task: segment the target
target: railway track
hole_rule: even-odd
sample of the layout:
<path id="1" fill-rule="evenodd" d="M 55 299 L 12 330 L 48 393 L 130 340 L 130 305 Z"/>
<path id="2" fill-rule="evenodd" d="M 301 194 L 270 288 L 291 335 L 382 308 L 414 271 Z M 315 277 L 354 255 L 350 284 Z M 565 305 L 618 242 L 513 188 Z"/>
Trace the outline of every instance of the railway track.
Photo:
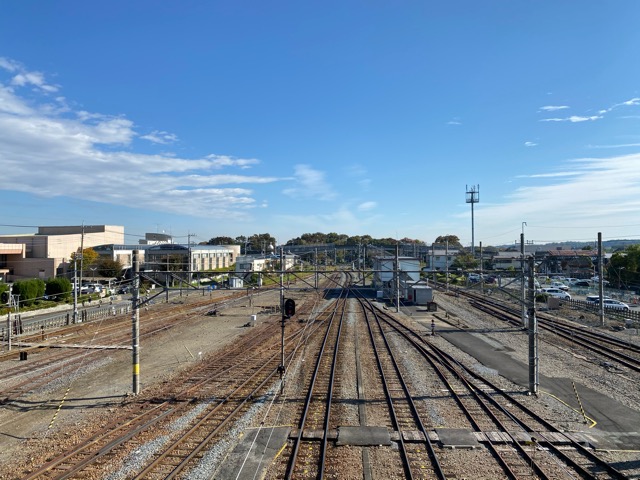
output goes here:
<path id="1" fill-rule="evenodd" d="M 11 405 L 30 393 L 41 389 L 57 381 L 65 381 L 70 374 L 82 368 L 111 349 L 130 349 L 127 343 L 131 342 L 129 314 L 96 322 L 72 325 L 49 332 L 46 340 L 31 336 L 24 339 L 23 343 L 29 340 L 30 346 L 20 347 L 20 351 L 31 353 L 31 359 L 27 362 L 15 362 L 0 372 L 0 383 L 3 387 L 0 397 L 0 405 Z M 140 339 L 145 339 L 190 321 L 193 316 L 201 315 L 216 305 L 226 305 L 236 300 L 244 298 L 244 294 L 235 294 L 213 299 L 198 300 L 190 304 L 178 303 L 160 304 L 154 305 L 152 310 L 143 312 L 140 319 Z M 5 362 L 16 359 L 18 351 L 4 353 L 1 358 Z"/>
<path id="2" fill-rule="evenodd" d="M 576 441 L 570 440 L 571 453 L 559 448 L 549 438 L 563 434 L 555 426 L 532 411 L 513 396 L 498 387 L 485 377 L 463 366 L 449 355 L 431 343 L 424 340 L 423 336 L 388 314 L 383 314 L 387 324 L 418 350 L 423 357 L 436 370 L 477 433 L 487 432 L 491 425 L 487 421 L 493 422 L 498 431 L 505 434 L 511 439 L 509 443 L 513 450 L 507 449 L 498 450 L 489 437 L 487 444 L 491 451 L 502 467 L 506 478 L 522 478 L 533 473 L 540 478 L 564 478 L 570 470 L 582 478 L 602 478 L 622 479 L 627 478 L 621 473 Z M 533 455 L 538 449 L 528 449 L 523 446 L 527 443 L 543 447 L 548 454 Z M 468 405 L 473 399 L 473 406 Z"/>
<path id="3" fill-rule="evenodd" d="M 46 465 L 23 478 L 106 478 L 193 478 L 196 474 L 215 478 L 216 464 L 210 466 L 212 456 L 225 456 L 230 440 L 260 418 L 259 426 L 278 423 L 272 406 L 280 404 L 286 425 L 291 419 L 291 433 L 270 468 L 254 473 L 273 478 L 302 479 L 343 478 L 343 474 L 365 478 L 379 478 L 382 470 L 387 478 L 456 478 L 469 472 L 469 465 L 460 465 L 461 451 L 444 447 L 442 426 L 467 430 L 477 439 L 478 447 L 464 455 L 477 461 L 479 478 L 546 479 L 572 478 L 609 479 L 626 478 L 583 446 L 565 435 L 546 419 L 537 415 L 518 399 L 438 348 L 422 330 L 361 297 L 350 285 L 350 279 L 342 275 L 337 288 L 327 289 L 324 301 L 303 302 L 298 314 L 307 321 L 286 322 L 285 375 L 280 370 L 280 323 L 276 317 L 185 375 L 181 385 L 168 384 L 149 399 L 133 399 L 123 404 L 118 416 L 65 453 L 50 458 Z M 345 443 L 340 435 L 348 428 L 371 428 L 386 432 L 390 440 L 385 446 Z"/>
<path id="4" fill-rule="evenodd" d="M 544 313 L 535 313 L 539 329 L 552 333 L 557 337 L 564 340 L 564 344 L 574 349 L 579 347 L 608 361 L 614 362 L 623 367 L 640 373 L 640 345 L 625 341 L 609 335 L 601 329 L 596 330 Z M 517 327 L 521 326 L 520 314 L 514 308 L 491 299 L 487 299 L 477 295 L 469 295 L 470 305 L 494 317 Z M 546 341 L 551 341 L 547 336 Z"/>
<path id="5" fill-rule="evenodd" d="M 112 472 L 115 464 L 120 471 L 135 472 L 133 478 L 173 478 L 197 465 L 207 447 L 218 441 L 238 419 L 257 403 L 263 403 L 275 385 L 280 359 L 280 326 L 278 322 L 268 322 L 255 329 L 253 333 L 206 362 L 201 362 L 178 384 L 171 384 L 151 398 L 142 401 L 132 400 L 121 407 L 123 413 L 69 451 L 50 459 L 47 463 L 23 478 L 54 478 L 58 479 L 100 477 Z M 288 325 L 286 340 L 290 347 L 286 358 L 295 355 L 297 346 L 305 342 L 297 339 L 312 333 L 303 325 L 292 322 Z M 146 453 L 140 454 L 141 445 Z"/>

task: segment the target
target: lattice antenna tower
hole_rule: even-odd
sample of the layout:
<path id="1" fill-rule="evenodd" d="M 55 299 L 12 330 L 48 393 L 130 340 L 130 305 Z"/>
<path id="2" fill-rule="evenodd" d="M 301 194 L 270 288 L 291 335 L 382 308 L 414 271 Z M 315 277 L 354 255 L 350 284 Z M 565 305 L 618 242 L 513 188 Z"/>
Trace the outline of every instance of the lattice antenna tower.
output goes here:
<path id="1" fill-rule="evenodd" d="M 474 228 L 474 204 L 479 202 L 479 185 L 472 185 L 470 188 L 467 184 L 466 189 L 466 203 L 471 203 L 471 231 L 472 235 L 471 246 L 471 255 L 475 256 Z"/>

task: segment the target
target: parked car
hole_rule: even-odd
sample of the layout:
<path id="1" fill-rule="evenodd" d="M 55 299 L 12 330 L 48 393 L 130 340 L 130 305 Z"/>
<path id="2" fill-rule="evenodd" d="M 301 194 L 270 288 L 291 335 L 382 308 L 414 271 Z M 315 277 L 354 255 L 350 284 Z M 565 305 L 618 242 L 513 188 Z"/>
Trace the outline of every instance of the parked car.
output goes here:
<path id="1" fill-rule="evenodd" d="M 586 301 L 592 303 L 598 304 L 599 302 L 599 295 L 589 295 L 587 296 L 586 297 Z M 611 298 L 610 297 L 604 295 L 603 300 L 607 300 Z"/>
<path id="2" fill-rule="evenodd" d="M 617 300 L 611 299 L 603 299 L 603 304 L 606 310 L 607 309 L 626 310 L 626 311 L 630 310 L 630 309 L 629 305 L 623 302 Z"/>
<path id="3" fill-rule="evenodd" d="M 572 286 L 575 287 L 588 287 L 590 286 L 590 282 L 587 280 L 578 280 L 574 282 L 573 282 Z"/>
<path id="4" fill-rule="evenodd" d="M 549 296 L 566 300 L 571 300 L 571 295 L 569 294 L 565 291 L 558 288 L 542 288 L 541 292 Z"/>
<path id="5" fill-rule="evenodd" d="M 569 287 L 563 283 L 561 282 L 552 282 L 551 284 L 551 288 L 556 288 L 564 291 L 568 291 L 569 289 Z"/>

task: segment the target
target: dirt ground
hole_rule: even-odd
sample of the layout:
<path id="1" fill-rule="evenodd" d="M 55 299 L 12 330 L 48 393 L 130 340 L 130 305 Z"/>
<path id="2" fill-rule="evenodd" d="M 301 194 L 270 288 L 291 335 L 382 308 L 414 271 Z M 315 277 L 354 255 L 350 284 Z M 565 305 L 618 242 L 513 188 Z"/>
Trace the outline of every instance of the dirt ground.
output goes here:
<path id="1" fill-rule="evenodd" d="M 132 395 L 132 350 L 104 350 L 98 360 L 84 361 L 83 350 L 78 349 L 78 358 L 63 381 L 53 382 L 41 391 L 32 393 L 11 404 L 0 407 L 0 466 L 0 478 L 13 478 L 8 473 L 8 465 L 27 461 L 28 447 L 44 447 L 58 436 L 71 436 L 85 421 L 114 413 L 123 400 Z M 140 377 L 141 397 L 153 387 L 188 369 L 208 355 L 233 341 L 239 336 L 250 332 L 251 328 L 247 326 L 253 314 L 257 315 L 257 323 L 266 321 L 269 316 L 260 313 L 261 307 L 247 305 L 225 309 L 216 316 L 199 315 L 165 332 L 141 339 L 140 360 Z M 261 297 L 258 303 L 265 305 L 270 302 L 275 304 L 279 300 Z M 154 315 L 153 308 L 147 312 L 141 313 L 141 324 L 147 315 Z M 44 353 L 30 354 L 29 360 L 35 359 Z M 124 322 L 124 328 L 130 328 L 130 323 Z M 0 368 L 10 367 L 5 363 Z M 0 384 L 0 391 L 5 389 Z"/>

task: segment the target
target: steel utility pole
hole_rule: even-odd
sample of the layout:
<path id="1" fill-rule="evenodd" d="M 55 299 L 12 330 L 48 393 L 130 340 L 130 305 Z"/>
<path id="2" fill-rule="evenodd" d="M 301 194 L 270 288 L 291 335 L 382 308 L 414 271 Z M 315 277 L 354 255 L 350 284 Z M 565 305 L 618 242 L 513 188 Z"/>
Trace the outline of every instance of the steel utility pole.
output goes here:
<path id="1" fill-rule="evenodd" d="M 524 228 L 527 222 L 522 222 L 522 229 L 523 231 L 520 238 L 521 248 L 521 316 L 523 328 L 527 328 L 526 306 L 525 299 L 525 251 Z"/>
<path id="2" fill-rule="evenodd" d="M 445 243 L 445 262 L 446 282 L 446 290 L 448 293 L 449 289 L 449 257 L 448 244 L 448 240 L 446 240 Z"/>
<path id="3" fill-rule="evenodd" d="M 83 270 L 83 261 L 84 239 L 84 223 L 82 223 L 81 233 L 81 237 L 80 258 L 80 277 L 79 281 L 78 288 L 81 288 L 82 284 Z"/>
<path id="4" fill-rule="evenodd" d="M 479 202 L 479 185 L 475 186 L 466 186 L 466 203 L 471 203 L 471 215 L 472 237 L 471 252 L 472 256 L 475 256 L 474 231 L 474 204 Z"/>
<path id="5" fill-rule="evenodd" d="M 605 326 L 604 305 L 603 298 L 604 294 L 603 281 L 603 256 L 602 233 L 598 231 L 598 282 L 599 304 L 599 315 L 601 326 Z"/>
<path id="6" fill-rule="evenodd" d="M 74 285 L 73 308 L 73 324 L 78 323 L 78 308 L 77 304 L 79 287 L 77 271 L 77 257 L 74 261 Z"/>
<path id="7" fill-rule="evenodd" d="M 289 312 L 287 312 L 287 305 L 291 303 L 291 299 L 285 301 L 284 294 L 284 258 L 283 247 L 281 244 L 280 249 L 280 298 L 281 320 L 281 354 L 280 365 L 277 367 L 280 374 L 281 384 L 281 394 L 284 393 L 285 381 L 285 334 L 286 320 Z"/>
<path id="8" fill-rule="evenodd" d="M 132 309 L 132 391 L 134 395 L 140 394 L 139 371 L 139 302 L 140 295 L 139 294 L 140 283 L 139 268 L 139 250 L 133 250 L 132 260 L 133 272 L 133 286 Z"/>
<path id="9" fill-rule="evenodd" d="M 9 285 L 9 300 L 7 318 L 7 339 L 8 351 L 11 351 L 11 340 L 12 330 L 11 313 L 13 300 L 12 291 L 12 285 Z"/>
<path id="10" fill-rule="evenodd" d="M 529 362 L 529 392 L 537 396 L 539 381 L 539 367 L 538 344 L 538 340 L 537 321 L 535 313 L 535 295 L 534 272 L 534 259 L 532 255 L 528 259 L 529 278 L 528 283 L 529 294 L 528 311 Z"/>
<path id="11" fill-rule="evenodd" d="M 395 268 L 396 282 L 396 312 L 399 313 L 400 311 L 400 275 L 399 252 L 399 244 L 396 244 Z"/>

